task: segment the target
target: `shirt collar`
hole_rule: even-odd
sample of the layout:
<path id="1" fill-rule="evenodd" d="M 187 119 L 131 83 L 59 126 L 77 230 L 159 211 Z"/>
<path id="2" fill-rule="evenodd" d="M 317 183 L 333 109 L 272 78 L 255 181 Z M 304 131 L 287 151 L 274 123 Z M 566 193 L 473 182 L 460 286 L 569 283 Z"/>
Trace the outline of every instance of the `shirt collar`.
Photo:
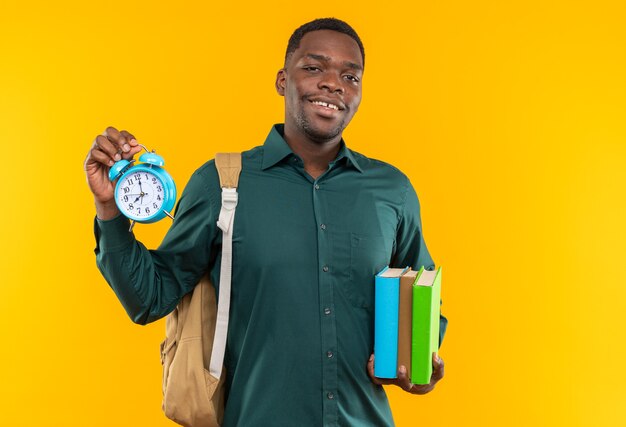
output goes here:
<path id="1" fill-rule="evenodd" d="M 272 128 L 265 141 L 264 146 L 264 150 L 262 166 L 263 171 L 275 165 L 287 157 L 294 154 L 293 152 L 284 139 L 284 124 L 275 124 Z M 340 149 L 334 163 L 344 158 L 347 158 L 347 164 L 352 166 L 360 172 L 363 172 L 352 151 L 346 147 L 343 138 L 340 142 Z"/>

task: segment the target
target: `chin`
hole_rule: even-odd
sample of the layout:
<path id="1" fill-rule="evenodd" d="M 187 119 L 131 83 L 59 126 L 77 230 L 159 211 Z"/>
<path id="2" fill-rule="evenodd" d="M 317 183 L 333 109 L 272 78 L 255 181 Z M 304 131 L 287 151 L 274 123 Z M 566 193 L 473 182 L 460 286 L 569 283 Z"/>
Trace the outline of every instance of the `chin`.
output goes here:
<path id="1" fill-rule="evenodd" d="M 326 131 L 315 129 L 310 129 L 304 128 L 305 132 L 309 138 L 313 141 L 318 142 L 326 142 L 335 138 L 341 135 L 343 129 L 339 128 L 330 130 L 331 131 Z"/>
<path id="2" fill-rule="evenodd" d="M 325 142 L 340 136 L 345 128 L 343 121 L 334 125 L 326 126 L 316 126 L 307 120 L 300 123 L 302 128 L 308 137 L 312 140 L 316 142 Z"/>

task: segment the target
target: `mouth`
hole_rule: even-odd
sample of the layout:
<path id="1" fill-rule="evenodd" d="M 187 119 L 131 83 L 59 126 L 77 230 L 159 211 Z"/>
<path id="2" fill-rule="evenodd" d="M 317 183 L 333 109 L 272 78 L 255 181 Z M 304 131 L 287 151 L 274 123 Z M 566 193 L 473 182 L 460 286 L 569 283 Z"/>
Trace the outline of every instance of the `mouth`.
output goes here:
<path id="1" fill-rule="evenodd" d="M 343 110 L 346 108 L 340 103 L 335 103 L 318 99 L 309 99 L 309 102 L 325 110 L 330 111 L 338 111 Z"/>

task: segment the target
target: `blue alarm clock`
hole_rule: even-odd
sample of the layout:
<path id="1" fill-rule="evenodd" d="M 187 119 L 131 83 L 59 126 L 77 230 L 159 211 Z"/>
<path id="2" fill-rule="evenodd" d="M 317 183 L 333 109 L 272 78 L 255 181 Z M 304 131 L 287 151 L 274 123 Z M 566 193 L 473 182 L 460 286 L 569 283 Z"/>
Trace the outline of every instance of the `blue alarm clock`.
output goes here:
<path id="1" fill-rule="evenodd" d="M 133 221 L 131 228 L 135 221 L 143 223 L 152 223 L 160 220 L 167 216 L 174 219 L 170 212 L 174 207 L 177 193 L 175 183 L 167 171 L 163 169 L 164 159 L 153 151 L 149 151 L 146 147 L 141 146 L 147 151 L 138 158 L 141 163 L 133 165 L 134 160 L 130 161 L 123 159 L 115 163 L 109 170 L 109 177 L 111 181 L 118 180 L 115 189 L 115 200 L 120 212 Z"/>

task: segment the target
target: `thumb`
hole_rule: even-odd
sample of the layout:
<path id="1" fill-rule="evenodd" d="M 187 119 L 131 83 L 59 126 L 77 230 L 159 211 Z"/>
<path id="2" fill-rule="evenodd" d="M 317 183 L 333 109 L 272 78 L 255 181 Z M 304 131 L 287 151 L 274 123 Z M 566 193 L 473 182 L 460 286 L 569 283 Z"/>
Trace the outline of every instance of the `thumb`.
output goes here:
<path id="1" fill-rule="evenodd" d="M 381 385 L 382 383 L 374 374 L 374 354 L 371 354 L 370 358 L 368 359 L 367 366 L 367 372 L 371 379 L 374 384 Z"/>

